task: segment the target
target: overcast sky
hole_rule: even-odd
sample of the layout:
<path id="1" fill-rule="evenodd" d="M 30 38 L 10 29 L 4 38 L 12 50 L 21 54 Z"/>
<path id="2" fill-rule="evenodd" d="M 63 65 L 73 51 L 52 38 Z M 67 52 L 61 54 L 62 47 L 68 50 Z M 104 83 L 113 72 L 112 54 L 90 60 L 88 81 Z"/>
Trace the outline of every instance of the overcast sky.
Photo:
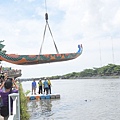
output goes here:
<path id="1" fill-rule="evenodd" d="M 73 72 L 79 72 L 85 69 L 91 69 L 94 67 L 101 67 L 107 65 L 111 63 L 116 64 L 120 64 L 120 21 L 120 0 L 46 0 L 47 6 L 47 10 L 49 17 L 48 21 L 53 34 L 53 36 L 59 51 L 59 53 L 77 52 L 78 48 L 78 44 L 83 44 L 83 52 L 81 56 L 73 60 L 69 61 L 60 62 L 35 65 L 25 66 L 15 65 L 10 63 L 4 62 L 1 63 L 3 67 L 11 67 L 15 69 L 22 69 L 22 78 L 40 77 L 47 76 L 61 75 Z M 4 48 L 8 54 L 39 54 L 41 44 L 43 39 L 43 35 L 45 24 L 45 15 L 44 15 L 46 11 L 45 6 L 45 0 L 0 0 L 0 40 L 5 40 L 4 43 L 6 45 Z M 42 54 L 56 53 L 56 51 L 50 34 L 47 28 L 45 40 L 43 45 Z"/>

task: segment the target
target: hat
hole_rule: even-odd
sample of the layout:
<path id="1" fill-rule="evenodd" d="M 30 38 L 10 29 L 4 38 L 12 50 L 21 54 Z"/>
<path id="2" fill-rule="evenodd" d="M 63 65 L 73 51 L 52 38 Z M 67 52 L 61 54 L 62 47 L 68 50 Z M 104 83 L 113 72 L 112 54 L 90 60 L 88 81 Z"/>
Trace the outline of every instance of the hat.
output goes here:
<path id="1" fill-rule="evenodd" d="M 8 80 L 6 80 L 4 85 L 5 89 L 9 89 L 12 88 L 12 82 L 9 78 Z"/>

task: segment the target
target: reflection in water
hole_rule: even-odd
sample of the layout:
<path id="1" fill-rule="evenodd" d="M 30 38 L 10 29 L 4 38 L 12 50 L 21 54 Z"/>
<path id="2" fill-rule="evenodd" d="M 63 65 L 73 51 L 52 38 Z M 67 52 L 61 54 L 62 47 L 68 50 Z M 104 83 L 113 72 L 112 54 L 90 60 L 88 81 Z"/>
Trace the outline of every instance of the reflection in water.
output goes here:
<path id="1" fill-rule="evenodd" d="M 40 118 L 45 120 L 45 118 L 49 117 L 48 118 L 47 120 L 51 120 L 49 119 L 54 113 L 52 111 L 52 106 L 51 99 L 44 99 L 39 101 L 33 100 L 28 103 L 28 108 L 30 112 L 31 117 L 30 120 L 39 119 L 40 119 Z M 50 119 L 53 120 L 55 119 Z"/>
<path id="2" fill-rule="evenodd" d="M 49 98 L 48 100 L 47 99 L 43 100 L 40 100 L 40 104 L 42 112 L 41 110 L 41 114 L 47 117 L 53 116 L 51 115 L 53 114 L 51 110 L 52 106 L 51 101 Z"/>

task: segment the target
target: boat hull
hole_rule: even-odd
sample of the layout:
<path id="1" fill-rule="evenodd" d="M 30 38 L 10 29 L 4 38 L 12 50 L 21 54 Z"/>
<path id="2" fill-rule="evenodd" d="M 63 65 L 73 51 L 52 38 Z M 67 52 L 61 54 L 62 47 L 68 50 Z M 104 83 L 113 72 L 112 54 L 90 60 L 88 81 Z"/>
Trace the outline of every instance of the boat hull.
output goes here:
<path id="1" fill-rule="evenodd" d="M 79 53 L 75 53 L 59 54 L 52 54 L 36 55 L 25 55 L 9 54 L 5 54 L 0 52 L 0 60 L 8 62 L 13 64 L 22 65 L 28 65 L 41 64 L 46 63 L 57 62 L 71 60 L 76 58 L 81 54 Z"/>
<path id="2" fill-rule="evenodd" d="M 31 65 L 40 64 L 47 63 L 58 62 L 71 60 L 76 58 L 82 54 L 82 45 L 78 45 L 78 49 L 79 48 L 77 53 L 71 53 L 55 54 L 50 54 L 34 55 L 23 55 L 11 54 L 7 54 L 1 51 L 0 52 L 0 59 L 1 61 L 5 61 L 13 64 L 22 65 Z"/>

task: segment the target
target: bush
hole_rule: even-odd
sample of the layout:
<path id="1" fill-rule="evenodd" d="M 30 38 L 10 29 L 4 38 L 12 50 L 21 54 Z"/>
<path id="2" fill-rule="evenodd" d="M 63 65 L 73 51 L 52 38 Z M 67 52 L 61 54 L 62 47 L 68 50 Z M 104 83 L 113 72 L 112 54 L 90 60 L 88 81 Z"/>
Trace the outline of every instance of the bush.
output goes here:
<path id="1" fill-rule="evenodd" d="M 27 111 L 27 107 L 28 109 L 27 104 L 27 100 L 25 95 L 23 91 L 22 85 L 20 83 L 20 119 L 23 120 L 29 120 L 30 116 L 30 115 Z"/>

